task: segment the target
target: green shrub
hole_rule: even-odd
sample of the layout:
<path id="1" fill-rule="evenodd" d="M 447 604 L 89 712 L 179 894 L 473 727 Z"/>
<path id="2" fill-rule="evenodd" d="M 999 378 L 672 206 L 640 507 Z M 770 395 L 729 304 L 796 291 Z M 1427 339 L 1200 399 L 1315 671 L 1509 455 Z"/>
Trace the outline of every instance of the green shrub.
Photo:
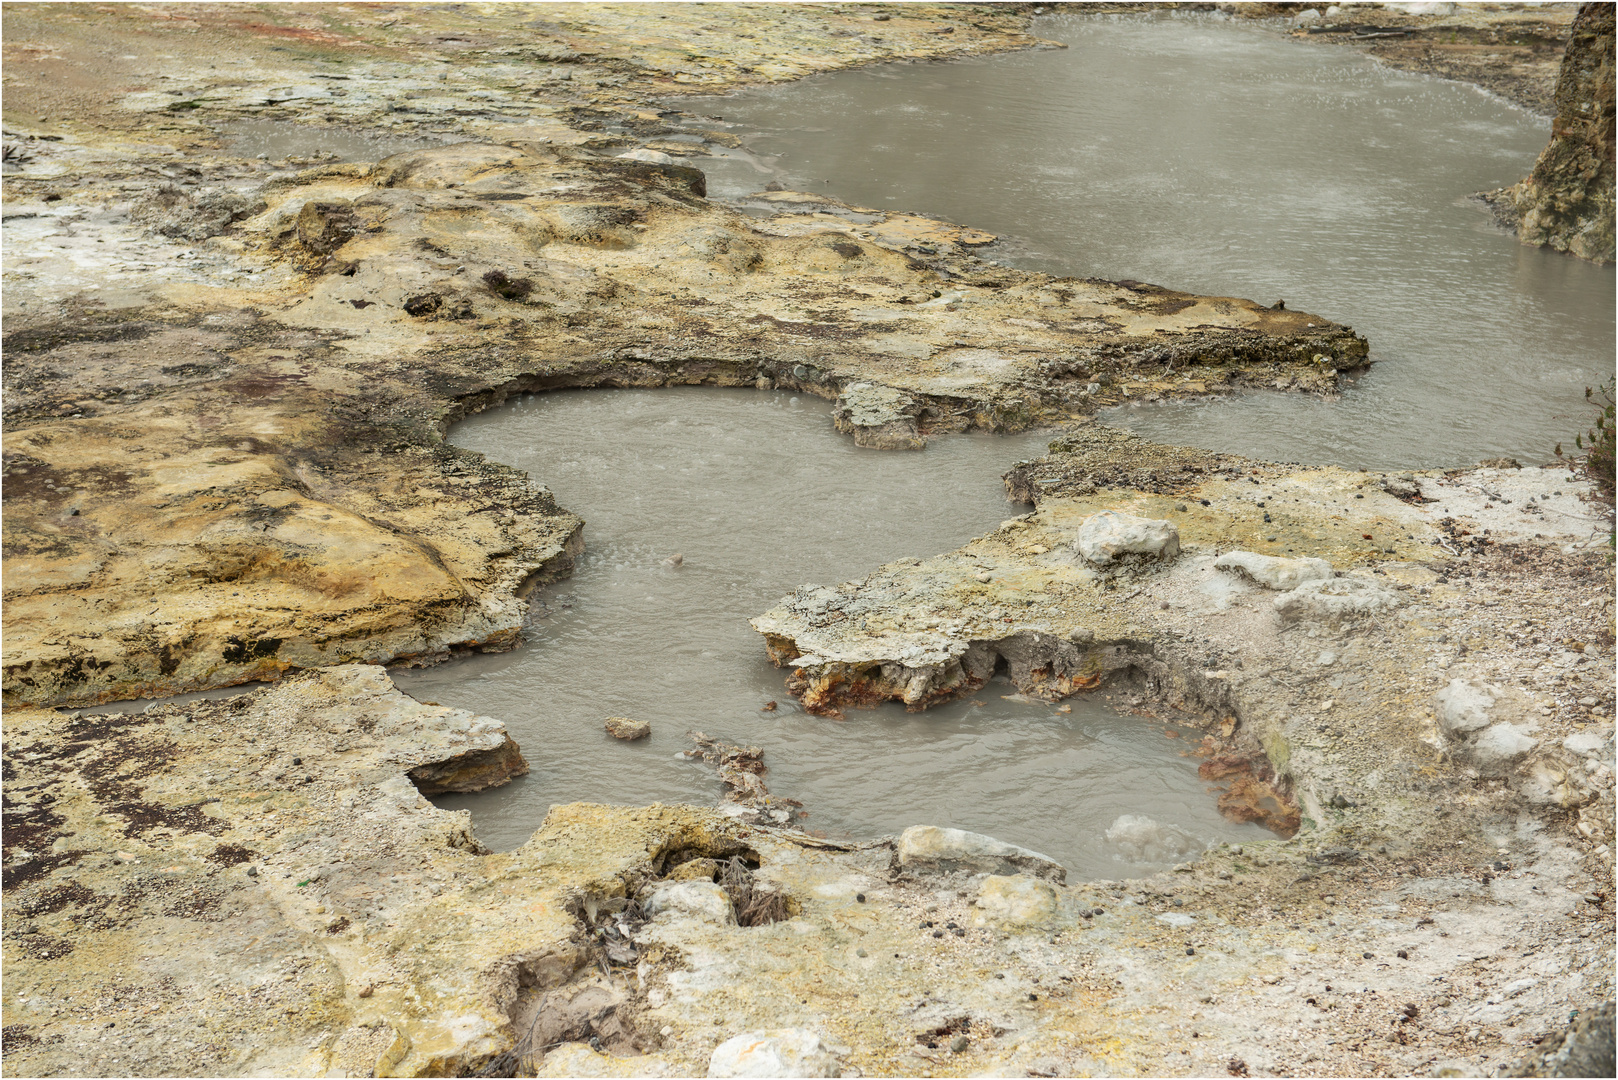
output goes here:
<path id="1" fill-rule="evenodd" d="M 1615 421 L 1615 401 L 1618 397 L 1618 376 L 1599 388 L 1587 387 L 1584 396 L 1599 409 L 1593 427 L 1575 437 L 1575 447 L 1584 452 L 1582 457 L 1572 457 L 1569 463 L 1576 469 L 1580 468 L 1609 497 L 1615 493 L 1615 436 L 1618 432 L 1618 425 Z M 1562 443 L 1557 443 L 1554 454 L 1561 459 L 1565 456 Z"/>

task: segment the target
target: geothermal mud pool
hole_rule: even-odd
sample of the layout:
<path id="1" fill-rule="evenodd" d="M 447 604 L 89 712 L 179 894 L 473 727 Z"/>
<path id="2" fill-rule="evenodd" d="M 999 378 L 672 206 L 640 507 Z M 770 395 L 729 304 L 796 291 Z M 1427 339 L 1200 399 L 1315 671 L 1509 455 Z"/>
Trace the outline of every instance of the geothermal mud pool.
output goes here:
<path id="1" fill-rule="evenodd" d="M 1086 100 L 1049 49 L 1004 58 L 1043 112 L 1089 107 L 1093 156 L 1018 160 L 1021 124 L 976 125 L 947 88 L 986 53 L 1043 48 L 1013 5 L 634 5 L 6 6 L 4 1070 L 20 1074 L 599 1075 L 1474 1075 L 1604 1051 L 1611 1076 L 1614 628 L 1610 494 L 1562 466 L 1372 472 L 1286 465 L 1148 440 L 1094 420 L 1111 406 L 1285 388 L 1235 405 L 1321 432 L 1266 452 L 1319 461 L 1375 442 L 1392 462 L 1536 455 L 1578 426 L 1531 404 L 1607 347 L 1586 269 L 1521 252 L 1522 283 L 1498 275 L 1508 240 L 1458 198 L 1526 173 L 1527 128 L 1471 92 L 1378 72 L 1324 39 L 1255 39 L 1205 20 L 1047 20 L 1111 93 Z M 1540 108 L 1555 99 L 1556 133 L 1521 196 L 1523 239 L 1611 259 L 1612 7 L 1491 7 L 1395 19 L 1413 35 L 1391 63 L 1460 71 Z M 928 166 L 967 202 L 957 224 L 919 215 L 894 188 L 855 198 L 818 168 L 728 203 L 685 158 L 753 160 L 716 93 L 882 61 L 966 60 L 868 73 L 906 91 L 902 128 L 922 128 L 937 101 L 957 157 L 1006 158 L 1034 177 L 1013 199 L 946 161 Z M 1221 793 L 1183 789 L 1189 811 L 1260 815 L 1293 838 L 1219 844 L 1147 877 L 1163 827 L 1063 786 L 1098 771 L 1167 776 L 1191 738 Z M 1200 156 L 1231 189 L 1185 183 L 1221 213 L 1198 222 L 1182 197 L 1136 210 L 1108 189 L 1181 184 L 1174 112 L 1243 117 L 1254 160 Z M 1413 318 L 1431 307 L 1476 371 L 1409 367 L 1416 419 L 1435 380 L 1487 405 L 1412 441 L 1392 391 Z M 710 744 L 705 765 L 672 760 L 684 721 L 765 747 L 769 784 L 810 811 L 786 828 L 779 800 L 712 803 L 714 774 L 743 796 L 759 783 L 747 755 Z M 618 476 L 523 425 L 631 403 L 604 434 L 649 450 Z M 489 852 L 481 821 L 422 796 L 489 789 L 540 828 L 513 850 Z M 1056 198 L 1077 185 L 1115 216 L 1180 232 L 1084 251 L 1085 222 Z M 1493 310 L 1456 311 L 1455 282 L 1546 331 L 1566 367 L 1525 346 L 1520 370 L 1489 350 L 1518 332 Z M 907 821 L 1028 828 L 1075 871 L 991 837 L 929 826 L 853 843 L 806 833 L 865 836 Z M 793 498 L 717 540 L 702 530 L 773 470 Z M 708 805 L 553 805 L 619 778 Z M 609 742 L 597 727 L 613 699 L 658 729 L 643 747 Z M 1001 254 L 1129 280 L 1049 276 L 980 257 L 1007 221 Z M 1115 560 L 1094 542 L 1112 521 L 1144 548 Z M 682 512 L 699 527 L 647 539 L 637 522 Z M 1124 77 L 1145 64 L 1187 79 L 1183 94 Z M 97 714 L 96 703 L 192 692 L 149 709 Z M 463 708 L 531 669 L 540 689 Z M 756 412 L 787 434 L 761 444 L 733 412 Z M 1173 292 L 1226 286 L 1230 261 L 1254 298 Z M 453 443 L 513 424 L 489 457 Z M 1456 143 L 1428 152 L 1408 132 L 1450 126 Z M 644 614 L 660 597 L 680 610 L 679 635 Z M 703 683 L 702 697 L 670 701 L 659 682 Z M 1018 201 L 1051 210 L 1030 229 L 1010 215 Z M 1340 153 L 1320 145 L 1334 125 L 1361 137 Z M 1401 244 L 1424 278 L 1381 264 Z M 1261 201 L 1248 174 L 1290 174 Z M 1432 232 L 1445 259 L 1414 250 L 1407 237 Z M 789 531 L 819 544 L 794 566 Z M 1427 156 L 1465 173 L 1446 188 Z M 1205 48 L 1238 73 L 1198 69 Z M 1373 306 L 1346 308 L 1334 277 Z M 1093 824 L 1058 836 L 1076 806 Z"/>
<path id="2" fill-rule="evenodd" d="M 585 548 L 570 579 L 533 593 L 525 645 L 511 653 L 457 659 L 425 670 L 396 669 L 394 680 L 411 695 L 501 717 L 530 759 L 531 773 L 486 794 L 441 796 L 439 806 L 471 809 L 479 840 L 501 851 L 525 842 L 554 803 L 712 802 L 719 789 L 711 768 L 673 756 L 690 747 L 689 730 L 764 749 L 771 793 L 805 802 L 806 828 L 866 840 L 922 823 L 974 830 L 1042 852 L 1089 879 L 1140 873 L 1182 861 L 1218 840 L 1269 839 L 1267 830 L 1223 820 L 1197 774 L 1196 738 L 1080 694 L 1064 713 L 998 679 L 972 698 L 911 715 L 895 704 L 849 712 L 846 721 L 809 715 L 790 697 L 747 620 L 805 581 L 838 582 L 886 562 L 949 549 L 1029 509 L 1007 500 L 1000 474 L 1013 460 L 1042 456 L 1048 434 L 944 436 L 915 453 L 861 449 L 833 430 L 830 406 L 807 395 L 688 388 L 656 391 L 586 391 L 527 396 L 459 424 L 452 441 L 542 477 L 560 502 L 586 517 Z M 607 715 L 650 721 L 652 737 L 624 744 L 602 730 Z"/>
<path id="3" fill-rule="evenodd" d="M 1283 460 L 1372 468 L 1455 467 L 1501 457 L 1543 462 L 1583 408 L 1583 388 L 1605 379 L 1615 349 L 1613 270 L 1518 244 L 1470 194 L 1509 185 L 1527 173 L 1545 142 L 1545 120 L 1473 87 L 1389 69 L 1366 57 L 1296 42 L 1218 15 L 1127 15 L 1036 18 L 1034 31 L 1068 48 L 931 65 L 888 66 L 833 73 L 784 87 L 741 91 L 711 105 L 751 153 L 703 159 L 714 194 L 740 198 L 772 182 L 874 208 L 905 206 L 998 234 L 992 258 L 1040 272 L 1143 280 L 1317 311 L 1368 336 L 1374 367 L 1333 400 L 1270 394 L 1246 395 L 1195 405 L 1146 405 L 1109 416 L 1159 441 Z"/>

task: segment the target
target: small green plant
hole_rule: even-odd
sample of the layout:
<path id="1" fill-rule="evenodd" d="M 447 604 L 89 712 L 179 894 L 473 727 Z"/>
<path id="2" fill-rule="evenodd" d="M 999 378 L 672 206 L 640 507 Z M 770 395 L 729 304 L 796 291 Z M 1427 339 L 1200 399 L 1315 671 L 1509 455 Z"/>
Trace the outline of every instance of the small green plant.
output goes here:
<path id="1" fill-rule="evenodd" d="M 1599 409 L 1593 427 L 1575 437 L 1575 446 L 1584 453 L 1569 460 L 1574 469 L 1580 468 L 1609 498 L 1615 494 L 1615 439 L 1618 435 L 1618 424 L 1615 420 L 1615 406 L 1618 402 L 1618 377 L 1615 377 L 1599 388 L 1586 387 L 1585 398 Z M 1557 443 L 1554 452 L 1558 458 L 1566 457 L 1562 443 Z"/>

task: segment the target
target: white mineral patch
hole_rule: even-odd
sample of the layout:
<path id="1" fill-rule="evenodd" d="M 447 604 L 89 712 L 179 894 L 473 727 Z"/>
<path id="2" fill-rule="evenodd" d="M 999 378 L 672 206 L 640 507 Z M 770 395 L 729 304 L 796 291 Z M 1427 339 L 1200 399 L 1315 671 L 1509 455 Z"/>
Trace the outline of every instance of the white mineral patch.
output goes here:
<path id="1" fill-rule="evenodd" d="M 982 882 L 971 923 L 975 926 L 999 925 L 1020 926 L 1049 922 L 1057 913 L 1059 898 L 1057 890 L 1047 881 L 1027 875 L 1020 874 L 1009 876 L 989 876 Z"/>
<path id="2" fill-rule="evenodd" d="M 1306 620 L 1333 626 L 1378 614 L 1397 605 L 1400 599 L 1393 591 L 1375 582 L 1360 577 L 1346 577 L 1307 581 L 1277 597 L 1273 604 L 1285 623 Z"/>
<path id="3" fill-rule="evenodd" d="M 1316 558 L 1280 558 L 1247 551 L 1238 550 L 1221 555 L 1213 564 L 1216 568 L 1244 575 L 1251 580 L 1269 589 L 1280 591 L 1290 590 L 1307 581 L 1332 579 L 1335 571 L 1328 561 Z"/>

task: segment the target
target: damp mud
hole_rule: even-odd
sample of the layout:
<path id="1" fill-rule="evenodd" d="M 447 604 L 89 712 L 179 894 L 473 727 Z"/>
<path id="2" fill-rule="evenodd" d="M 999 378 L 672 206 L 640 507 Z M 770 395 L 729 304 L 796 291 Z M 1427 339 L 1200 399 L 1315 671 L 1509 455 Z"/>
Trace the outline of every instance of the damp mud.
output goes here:
<path id="1" fill-rule="evenodd" d="M 496 790 L 438 799 L 444 807 L 470 809 L 479 840 L 500 851 L 521 846 L 556 803 L 713 802 L 718 791 L 711 769 L 676 757 L 691 746 L 688 730 L 763 749 L 769 791 L 804 803 L 803 827 L 839 840 L 868 840 L 923 823 L 975 831 L 1045 853 L 1080 878 L 1117 878 L 1180 862 L 1216 842 L 1269 838 L 1263 828 L 1226 821 L 1198 774 L 1197 737 L 1080 695 L 1061 713 L 998 679 L 971 700 L 913 715 L 896 703 L 834 719 L 806 713 L 791 697 L 746 620 L 806 580 L 840 580 L 878 564 L 955 547 L 1029 508 L 1009 500 L 999 475 L 1012 461 L 1043 455 L 1050 434 L 946 436 L 916 454 L 862 449 L 834 431 L 832 407 L 809 395 L 677 388 L 657 391 L 569 391 L 523 397 L 461 423 L 450 434 L 456 444 L 542 477 L 558 500 L 586 517 L 585 548 L 568 580 L 530 593 L 523 645 L 512 652 L 459 659 L 421 670 L 395 668 L 394 681 L 409 694 L 504 718 L 519 745 L 545 748 L 528 775 Z M 622 743 L 601 728 L 608 715 L 649 722 L 651 737 Z M 1141 822 L 1115 830 L 1125 815 Z"/>
<path id="2" fill-rule="evenodd" d="M 1470 86 L 1392 68 L 1350 51 L 1324 49 L 1224 15 L 1161 13 L 1129 15 L 1053 15 L 1034 20 L 1035 31 L 1067 48 L 937 65 L 858 69 L 728 96 L 719 111 L 749 154 L 698 159 L 716 196 L 743 197 L 770 182 L 871 207 L 905 206 L 971 225 L 999 236 L 988 257 L 1029 270 L 1132 278 L 1287 303 L 1351 325 L 1370 340 L 1372 368 L 1329 399 L 1303 401 L 1258 392 L 1187 404 L 1154 404 L 1152 391 L 1138 392 L 1111 419 L 1153 439 L 1279 460 L 1383 469 L 1467 465 L 1508 456 L 1532 464 L 1548 461 L 1589 386 L 1604 380 L 1616 345 L 1613 270 L 1520 245 L 1472 194 L 1512 184 L 1530 171 L 1548 136 L 1548 119 Z"/>

